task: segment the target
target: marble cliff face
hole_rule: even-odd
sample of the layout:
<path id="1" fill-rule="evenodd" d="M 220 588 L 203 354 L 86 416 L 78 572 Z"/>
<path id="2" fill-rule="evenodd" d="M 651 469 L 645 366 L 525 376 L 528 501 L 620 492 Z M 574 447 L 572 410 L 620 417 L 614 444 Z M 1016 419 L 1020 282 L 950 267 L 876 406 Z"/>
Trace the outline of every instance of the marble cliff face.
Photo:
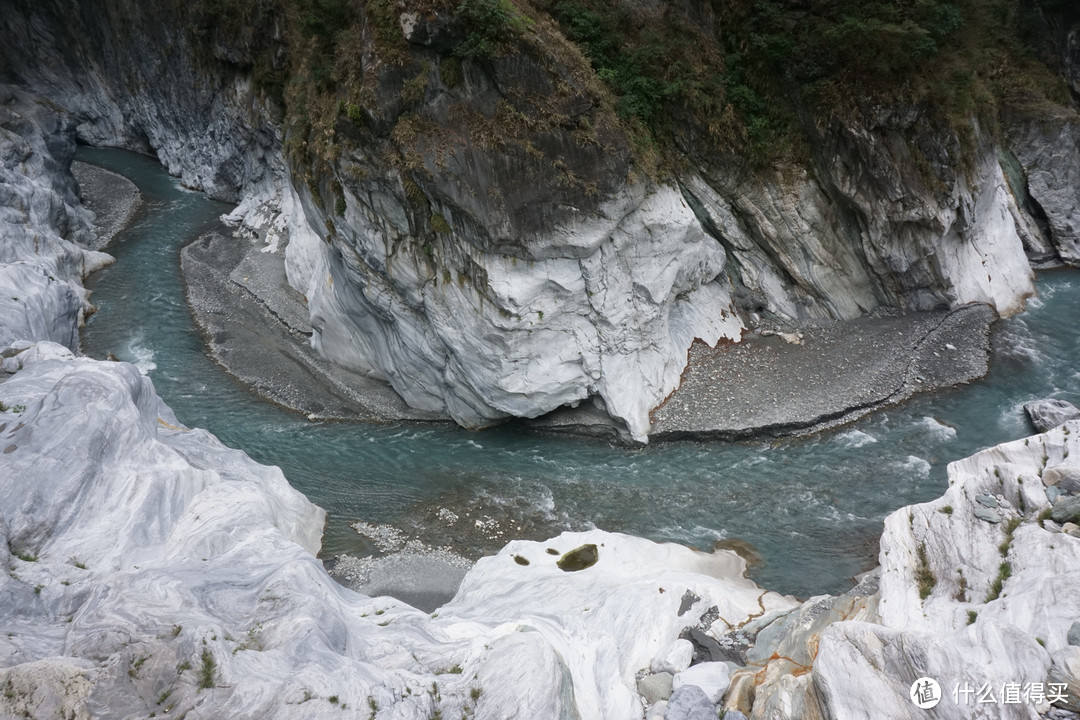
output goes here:
<path id="1" fill-rule="evenodd" d="M 982 301 L 1004 315 L 1018 310 L 1033 289 L 1028 260 L 1072 262 L 1076 257 L 1077 115 L 1070 106 L 1006 113 L 1006 127 L 992 132 L 973 120 L 964 141 L 916 107 L 887 107 L 814 130 L 808 161 L 784 171 L 745 172 L 729 157 L 705 153 L 653 177 L 636 165 L 630 138 L 605 108 L 604 90 L 585 73 L 588 64 L 549 28 L 511 54 L 461 62 L 448 51 L 462 30 L 444 16 L 397 12 L 392 49 L 376 30 L 357 36 L 356 104 L 341 77 L 334 108 L 318 110 L 318 97 L 268 91 L 258 69 L 285 67 L 291 51 L 281 20 L 261 15 L 248 30 L 229 34 L 172 5 L 151 11 L 136 2 L 81 3 L 75 13 L 56 3 L 19 3 L 2 19 L 8 77 L 62 109 L 68 139 L 152 151 L 189 186 L 240 204 L 230 219 L 284 251 L 289 282 L 307 299 L 316 351 L 342 366 L 386 380 L 411 405 L 478 428 L 508 417 L 535 417 L 563 406 L 592 401 L 634 439 L 648 437 L 650 411 L 677 387 L 692 342 L 738 341 L 745 329 L 855 316 L 883 308 L 928 309 Z"/>

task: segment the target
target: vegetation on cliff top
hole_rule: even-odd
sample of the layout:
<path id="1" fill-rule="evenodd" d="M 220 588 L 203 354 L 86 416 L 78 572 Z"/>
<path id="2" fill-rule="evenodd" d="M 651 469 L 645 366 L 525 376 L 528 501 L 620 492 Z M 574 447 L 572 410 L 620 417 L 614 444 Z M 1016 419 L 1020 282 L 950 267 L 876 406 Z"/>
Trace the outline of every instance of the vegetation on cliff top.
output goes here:
<path id="1" fill-rule="evenodd" d="M 462 61 L 481 68 L 494 59 L 517 53 L 546 54 L 562 63 L 581 62 L 567 56 L 569 48 L 579 48 L 596 83 L 597 105 L 607 104 L 640 149 L 698 149 L 745 157 L 758 165 L 801 157 L 806 128 L 837 117 L 856 118 L 871 108 L 895 104 L 919 105 L 962 134 L 973 115 L 993 129 L 1001 102 L 1069 102 L 1048 38 L 1052 25 L 1077 13 L 1067 0 L 695 0 L 680 3 L 597 0 L 409 0 L 404 5 L 385 0 L 200 0 L 189 7 L 195 29 L 217 28 L 221 36 L 249 40 L 255 79 L 285 105 L 293 136 L 324 153 L 332 151 L 336 121 L 343 115 L 359 126 L 370 119 L 375 100 L 372 73 L 392 73 L 427 56 L 447 85 L 462 78 Z M 439 48 L 411 47 L 404 39 L 399 20 L 404 11 L 450 18 L 456 41 Z"/>

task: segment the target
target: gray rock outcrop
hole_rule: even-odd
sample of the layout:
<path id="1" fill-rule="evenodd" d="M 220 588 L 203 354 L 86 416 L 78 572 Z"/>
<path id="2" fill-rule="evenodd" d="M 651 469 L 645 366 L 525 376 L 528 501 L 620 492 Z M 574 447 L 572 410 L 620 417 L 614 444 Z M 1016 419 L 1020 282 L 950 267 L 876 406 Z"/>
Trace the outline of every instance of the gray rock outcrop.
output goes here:
<path id="1" fill-rule="evenodd" d="M 1024 403 L 1024 409 L 1034 426 L 1038 432 L 1045 432 L 1069 420 L 1080 418 L 1080 409 L 1067 401 L 1056 399 L 1046 399 Z"/>

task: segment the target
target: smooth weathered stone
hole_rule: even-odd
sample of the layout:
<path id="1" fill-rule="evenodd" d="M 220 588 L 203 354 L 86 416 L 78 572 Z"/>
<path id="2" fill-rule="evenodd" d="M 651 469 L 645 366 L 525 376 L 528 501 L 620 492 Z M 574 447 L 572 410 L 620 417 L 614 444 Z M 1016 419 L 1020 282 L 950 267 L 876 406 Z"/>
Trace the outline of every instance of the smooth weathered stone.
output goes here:
<path id="1" fill-rule="evenodd" d="M 674 675 L 689 667 L 694 655 L 694 647 L 690 641 L 680 638 L 671 643 L 665 650 L 652 661 L 651 666 L 654 672 L 665 672 Z"/>
<path id="2" fill-rule="evenodd" d="M 701 688 L 693 685 L 689 685 L 675 689 L 668 701 L 663 720 L 716 720 L 716 714 L 715 705 Z"/>
<path id="3" fill-rule="evenodd" d="M 719 703 L 730 684 L 729 670 L 725 662 L 708 662 L 692 666 L 674 676 L 673 685 L 675 690 L 687 685 L 697 686 L 703 690 L 713 704 Z"/>
<path id="4" fill-rule="evenodd" d="M 1055 486 L 1068 493 L 1073 494 L 1080 493 L 1080 466 L 1062 464 L 1044 470 L 1043 475 L 1043 482 L 1048 486 Z"/>
<path id="5" fill-rule="evenodd" d="M 1080 521 L 1080 496 L 1060 497 L 1051 510 L 1051 518 L 1055 521 L 1061 523 Z"/>
<path id="6" fill-rule="evenodd" d="M 1074 646 L 1080 646 L 1080 620 L 1072 624 L 1069 629 L 1067 635 L 1067 644 Z"/>
<path id="7" fill-rule="evenodd" d="M 647 703 L 651 705 L 663 700 L 667 700 L 671 695 L 673 688 L 672 682 L 673 678 L 672 674 L 667 672 L 661 672 L 641 678 L 637 683 L 638 692 L 644 697 Z"/>
<path id="8" fill-rule="evenodd" d="M 972 508 L 972 512 L 976 517 L 983 521 L 996 524 L 1001 522 L 1002 518 L 1000 514 L 994 510 L 979 505 Z"/>
<path id="9" fill-rule="evenodd" d="M 1070 420 L 1080 418 L 1080 409 L 1068 402 L 1057 399 L 1045 399 L 1036 401 L 1025 403 L 1024 408 L 1036 430 L 1040 432 L 1045 432 Z"/>
<path id="10" fill-rule="evenodd" d="M 646 710 L 645 720 L 664 720 L 668 703 L 666 700 L 655 703 Z"/>
<path id="11" fill-rule="evenodd" d="M 1068 645 L 1054 654 L 1053 663 L 1048 674 L 1048 683 L 1066 684 L 1066 700 L 1054 703 L 1059 707 L 1075 712 L 1080 712 L 1080 647 Z"/>

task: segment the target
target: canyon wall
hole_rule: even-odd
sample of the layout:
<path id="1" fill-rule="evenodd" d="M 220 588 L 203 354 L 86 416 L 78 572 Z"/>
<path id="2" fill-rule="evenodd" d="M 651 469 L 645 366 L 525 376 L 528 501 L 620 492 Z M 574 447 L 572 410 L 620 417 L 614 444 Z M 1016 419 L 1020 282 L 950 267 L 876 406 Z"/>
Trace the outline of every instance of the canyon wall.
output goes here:
<path id="1" fill-rule="evenodd" d="M 1006 130 L 983 129 L 973 118 L 964 139 L 920 106 L 894 106 L 814 127 L 805 163 L 754 171 L 737 157 L 683 148 L 688 158 L 661 169 L 648 167 L 589 62 L 548 19 L 531 16 L 513 51 L 463 59 L 452 50 L 471 35 L 450 12 L 370 8 L 339 32 L 334 57 L 319 49 L 328 36 L 299 34 L 262 2 L 230 24 L 203 4 L 147 7 L 124 0 L 67 5 L 18 1 L 0 20 L 3 76 L 61 108 L 66 139 L 153 152 L 185 184 L 240 205 L 227 219 L 284 254 L 289 281 L 308 300 L 315 350 L 342 366 L 385 380 L 410 404 L 475 428 L 592 401 L 634 439 L 647 439 L 650 411 L 677 387 L 692 342 L 738 341 L 747 328 L 789 328 L 800 323 L 846 319 L 884 309 L 923 310 L 981 301 L 1004 315 L 1018 311 L 1034 289 L 1027 261 L 1073 262 L 1077 251 L 1077 115 L 1073 106 L 1020 107 L 1006 114 Z"/>

